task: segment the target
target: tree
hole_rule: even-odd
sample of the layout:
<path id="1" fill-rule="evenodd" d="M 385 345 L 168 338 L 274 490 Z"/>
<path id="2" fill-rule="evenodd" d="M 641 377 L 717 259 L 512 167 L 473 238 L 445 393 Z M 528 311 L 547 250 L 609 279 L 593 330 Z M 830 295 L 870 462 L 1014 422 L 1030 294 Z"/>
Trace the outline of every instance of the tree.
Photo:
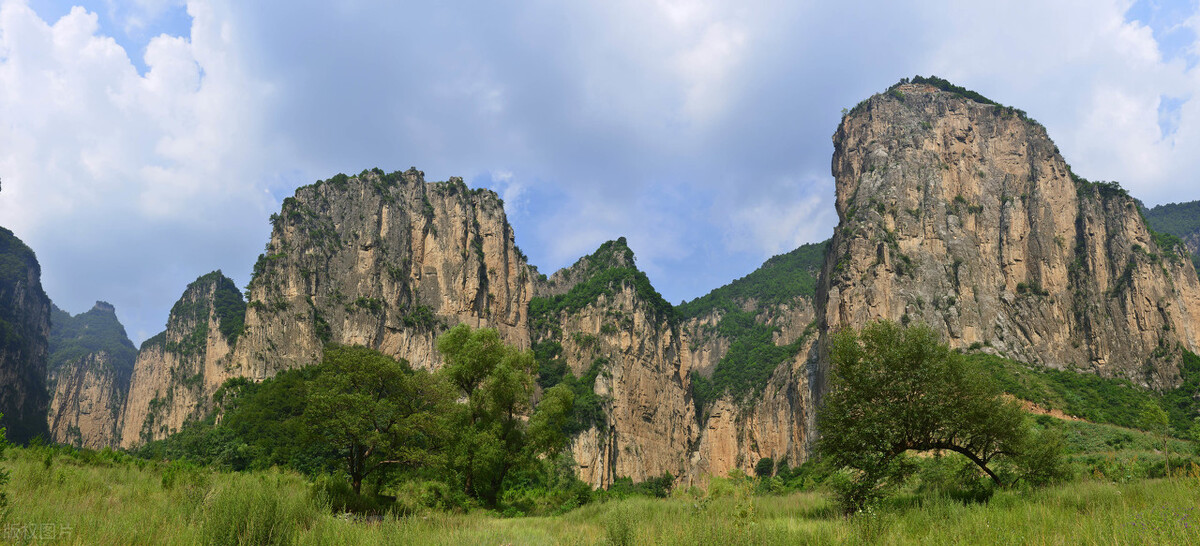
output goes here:
<path id="1" fill-rule="evenodd" d="M 770 477 L 774 475 L 774 460 L 768 457 L 763 457 L 756 463 L 754 471 L 756 477 Z"/>
<path id="2" fill-rule="evenodd" d="M 1141 421 L 1144 428 L 1158 435 L 1162 441 L 1164 454 L 1166 458 L 1165 468 L 1167 477 L 1171 476 L 1169 445 L 1168 441 L 1169 419 L 1167 414 L 1160 405 L 1152 401 L 1148 401 L 1144 405 L 1141 416 Z"/>
<path id="3" fill-rule="evenodd" d="M 450 465 L 461 478 L 464 492 L 494 506 L 503 491 L 505 479 L 513 469 L 532 462 L 539 456 L 559 451 L 566 442 L 565 430 L 573 408 L 574 397 L 568 386 L 556 387 L 546 390 L 536 411 L 530 414 L 537 365 L 531 350 L 522 351 L 504 344 L 495 329 L 473 329 L 461 323 L 439 338 L 437 347 L 447 362 L 442 372 L 457 388 L 459 396 L 467 402 L 458 407 L 453 421 L 457 439 Z"/>
<path id="4" fill-rule="evenodd" d="M 363 479 L 380 469 L 397 466 L 418 466 L 436 463 L 444 444 L 445 425 L 442 421 L 452 404 L 448 389 L 440 379 L 422 370 L 414 370 L 404 361 L 398 361 L 366 347 L 331 346 L 326 349 L 320 372 L 310 385 L 305 417 L 313 435 L 322 439 L 339 452 L 346 465 L 355 493 L 360 493 Z"/>
<path id="5" fill-rule="evenodd" d="M 965 456 L 998 485 L 1002 480 L 992 467 L 997 458 L 1018 455 L 1027 437 L 1028 423 L 1019 406 L 984 379 L 985 375 L 947 347 L 929 326 L 902 327 L 892 322 L 882 321 L 869 324 L 860 333 L 848 328 L 834 333 L 830 355 L 832 371 L 829 391 L 817 416 L 821 435 L 817 449 L 837 467 L 849 470 L 841 497 L 847 510 L 857 510 L 882 494 L 882 487 L 898 476 L 898 457 L 908 451 L 949 450 Z"/>

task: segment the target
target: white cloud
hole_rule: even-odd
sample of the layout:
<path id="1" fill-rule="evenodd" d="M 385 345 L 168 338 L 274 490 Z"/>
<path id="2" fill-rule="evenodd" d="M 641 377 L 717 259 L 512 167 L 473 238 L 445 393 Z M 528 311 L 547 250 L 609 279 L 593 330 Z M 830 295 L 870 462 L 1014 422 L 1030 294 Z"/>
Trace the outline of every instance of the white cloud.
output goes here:
<path id="1" fill-rule="evenodd" d="M 0 3 L 0 120 L 0 173 L 5 183 L 0 202 L 0 221 L 33 246 L 43 265 L 43 284 L 56 303 L 76 312 L 87 309 L 95 299 L 112 300 L 137 332 L 162 326 L 167 309 L 190 278 L 219 267 L 244 281 L 248 262 L 266 234 L 264 218 L 276 205 L 261 192 L 264 174 L 277 163 L 255 115 L 265 97 L 262 88 L 244 74 L 230 53 L 231 43 L 213 11 L 197 8 L 191 37 L 161 36 L 151 39 L 145 51 L 146 74 L 139 75 L 125 50 L 100 31 L 97 14 L 77 7 L 51 25 L 20 1 Z"/>
<path id="2" fill-rule="evenodd" d="M 904 76 L 934 73 L 1025 110 L 1044 123 L 1077 172 L 1094 179 L 1116 179 L 1148 202 L 1200 199 L 1200 100 L 1200 72 L 1178 57 L 1165 56 L 1150 27 L 1125 20 L 1129 1 L 1001 2 L 714 2 L 682 0 L 510 4 L 356 3 L 189 1 L 190 33 L 150 37 L 143 53 L 127 51 L 110 37 L 116 31 L 153 33 L 154 21 L 171 17 L 178 0 L 96 1 L 50 25 L 20 1 L 0 0 L 0 224 L 12 228 L 38 251 L 52 298 L 76 311 L 101 298 L 115 303 L 132 331 L 154 332 L 188 280 L 218 266 L 241 281 L 267 237 L 266 217 L 278 206 L 271 197 L 316 179 L 376 166 L 391 170 L 416 165 L 434 179 L 482 173 L 506 201 L 524 249 L 544 270 L 567 265 L 605 240 L 626 235 L 659 289 L 673 301 L 694 296 L 748 271 L 768 256 L 828 236 L 836 219 L 828 164 L 839 111 Z M 1177 130 L 1166 139 L 1157 125 L 1162 96 L 1185 98 L 1176 115 Z M 118 29 L 104 29 L 94 12 L 107 13 Z M 1185 23 L 1200 31 L 1195 12 Z"/>

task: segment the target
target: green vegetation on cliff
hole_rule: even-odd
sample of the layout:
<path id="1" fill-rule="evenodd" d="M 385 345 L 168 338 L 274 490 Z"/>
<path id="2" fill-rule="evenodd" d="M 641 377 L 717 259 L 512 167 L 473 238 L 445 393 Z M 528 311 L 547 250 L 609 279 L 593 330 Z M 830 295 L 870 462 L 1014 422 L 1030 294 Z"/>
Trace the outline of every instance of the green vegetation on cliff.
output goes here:
<path id="1" fill-rule="evenodd" d="M 50 302 L 40 283 L 40 266 L 33 251 L 6 228 L 0 228 L 0 356 L 9 380 L 0 385 L 0 426 L 7 426 L 9 438 L 16 442 L 23 443 L 47 432 L 45 414 L 48 398 L 45 385 L 44 354 L 47 344 L 43 321 L 47 319 Z"/>
<path id="2" fill-rule="evenodd" d="M 1145 428 L 1143 410 L 1149 405 L 1161 406 L 1168 415 L 1172 436 L 1200 441 L 1200 423 L 1196 420 L 1200 412 L 1200 401 L 1196 397 L 1200 390 L 1200 357 L 1184 349 L 1180 366 L 1182 384 L 1161 394 L 1137 386 L 1124 379 L 1108 378 L 1089 373 L 1031 366 L 997 356 L 979 353 L 965 355 L 968 360 L 976 363 L 996 381 L 1004 391 L 1020 399 L 1029 401 L 1045 409 L 1060 410 L 1068 415 L 1096 423 L 1103 423 L 1132 428 Z"/>
<path id="3" fill-rule="evenodd" d="M 639 303 L 648 307 L 648 314 L 661 325 L 674 326 L 678 320 L 675 308 L 654 289 L 645 274 L 636 268 L 634 255 L 623 236 L 617 240 L 604 242 L 594 253 L 577 261 L 568 271 L 579 280 L 567 293 L 554 296 L 532 298 L 529 307 L 529 322 L 533 340 L 532 348 L 538 365 L 538 384 L 545 389 L 562 384 L 573 393 L 575 402 L 566 427 L 572 434 L 594 427 L 605 428 L 603 405 L 605 400 L 594 392 L 595 380 L 609 360 L 602 356 L 595 358 L 582 377 L 577 377 L 569 371 L 562 355 L 562 332 L 559 324 L 564 314 L 574 313 L 604 298 L 611 303 L 617 293 L 626 288 L 632 288 Z M 618 324 L 623 328 L 631 324 L 616 319 L 614 315 L 601 331 L 616 331 Z"/>
<path id="4" fill-rule="evenodd" d="M 218 270 L 205 274 L 189 284 L 183 295 L 171 309 L 168 329 L 173 325 L 194 324 L 192 333 L 175 350 L 190 353 L 201 351 L 208 332 L 210 313 L 215 317 L 220 332 L 229 344 L 233 345 L 244 329 L 246 304 L 241 292 L 233 282 Z M 211 310 L 209 303 L 208 294 L 211 290 Z M 151 340 L 142 344 L 146 346 Z M 151 339 L 157 340 L 159 335 Z"/>
<path id="5" fill-rule="evenodd" d="M 641 304 L 649 306 L 652 317 L 661 322 L 674 323 L 676 319 L 676 310 L 652 286 L 647 276 L 636 267 L 633 252 L 627 245 L 625 237 L 612 241 L 605 242 L 594 253 L 579 260 L 571 269 L 579 272 L 584 278 L 570 289 L 567 293 L 555 296 L 533 298 L 530 303 L 530 317 L 531 329 L 536 333 L 552 327 L 552 322 L 562 313 L 575 312 L 595 302 L 602 296 L 611 299 L 618 291 L 631 286 Z"/>
<path id="6" fill-rule="evenodd" d="M 1180 238 L 1186 238 L 1200 233 L 1200 200 L 1190 202 L 1165 204 L 1156 206 L 1145 211 L 1146 218 L 1155 230 L 1170 234 Z"/>
<path id="7" fill-rule="evenodd" d="M 132 371 L 137 352 L 110 304 L 98 302 L 91 310 L 73 316 L 52 305 L 51 326 L 49 341 L 48 373 L 53 374 L 65 366 L 75 364 L 88 355 L 104 353 L 106 357 L 106 365 L 126 380 Z"/>
<path id="8" fill-rule="evenodd" d="M 18 315 L 20 310 L 12 299 L 18 287 L 23 286 L 31 271 L 36 279 L 40 276 L 40 266 L 33 251 L 10 231 L 0 226 L 0 351 L 14 353 L 28 342 L 28 327 L 22 323 L 24 318 Z M 39 286 L 27 286 L 23 288 L 30 290 L 36 289 L 35 296 L 46 302 L 49 301 Z"/>
<path id="9" fill-rule="evenodd" d="M 799 295 L 811 300 L 815 295 L 815 289 L 829 241 L 802 245 L 793 251 L 770 258 L 760 267 L 747 275 L 692 301 L 683 303 L 677 308 L 681 318 L 688 319 L 704 316 L 716 310 L 727 312 L 740 310 L 743 304 L 751 301 L 756 302 L 758 307 L 790 303 Z"/>
<path id="10" fill-rule="evenodd" d="M 1200 201 L 1166 204 L 1157 206 L 1144 211 L 1145 218 L 1149 226 L 1154 230 L 1174 237 L 1180 240 L 1192 240 L 1194 244 L 1200 245 Z M 1195 268 L 1200 271 L 1200 251 L 1190 253 Z"/>
<path id="11" fill-rule="evenodd" d="M 779 328 L 762 323 L 760 313 L 772 306 L 796 304 L 799 297 L 812 302 L 828 242 L 806 244 L 790 252 L 773 257 L 753 272 L 704 296 L 680 305 L 677 309 L 682 319 L 692 319 L 719 312 L 720 319 L 715 328 L 703 329 L 704 334 L 724 337 L 730 341 L 729 350 L 716 365 L 711 378 L 692 372 L 692 392 L 699 416 L 714 401 L 727 393 L 738 399 L 760 393 L 779 364 L 796 356 L 812 333 L 811 327 L 795 341 L 781 346 L 775 344 L 774 337 Z"/>

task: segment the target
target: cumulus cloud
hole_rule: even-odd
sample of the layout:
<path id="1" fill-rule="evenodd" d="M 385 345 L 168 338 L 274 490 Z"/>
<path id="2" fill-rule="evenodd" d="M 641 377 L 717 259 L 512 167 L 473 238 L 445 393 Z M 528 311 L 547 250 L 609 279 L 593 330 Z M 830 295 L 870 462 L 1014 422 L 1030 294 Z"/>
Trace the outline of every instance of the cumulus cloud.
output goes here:
<path id="1" fill-rule="evenodd" d="M 1194 174 L 1200 169 L 1200 119 L 1196 5 L 1161 10 L 1156 3 L 1110 0 L 1026 1 L 986 4 L 955 2 L 714 2 L 691 0 L 445 4 L 438 3 L 188 0 L 183 30 L 147 38 L 144 49 L 126 49 L 110 36 L 153 32 L 156 24 L 181 18 L 178 0 L 100 1 L 50 23 L 20 1 L 0 3 L 0 163 L 0 223 L 13 228 L 40 252 L 51 296 L 77 312 L 99 297 L 114 302 L 133 332 L 153 333 L 188 280 L 218 266 L 241 282 L 268 235 L 265 218 L 294 187 L 340 172 L 418 167 L 434 180 L 459 174 L 504 196 L 522 248 L 546 272 L 568 264 L 606 240 L 625 235 L 658 288 L 672 301 L 693 297 L 750 271 L 769 256 L 829 236 L 836 221 L 828 157 L 840 111 L 905 76 L 936 74 L 1027 111 L 1045 125 L 1077 172 L 1094 179 L 1116 179 L 1148 203 L 1200 198 Z"/>
<path id="2" fill-rule="evenodd" d="M 115 302 L 135 337 L 144 337 L 165 323 L 166 311 L 190 278 L 219 267 L 245 281 L 247 250 L 260 247 L 267 231 L 264 219 L 275 204 L 263 191 L 263 173 L 273 165 L 254 112 L 265 98 L 264 89 L 240 72 L 237 59 L 229 56 L 230 39 L 216 13 L 197 8 L 190 37 L 160 36 L 149 41 L 144 58 L 148 70 L 140 76 L 123 48 L 99 30 L 97 14 L 77 7 L 50 25 L 22 2 L 0 3 L 0 116 L 0 171 L 6 182 L 0 202 L 0 220 L 35 248 L 43 265 L 43 282 L 55 303 L 75 312 L 85 311 L 96 298 Z"/>

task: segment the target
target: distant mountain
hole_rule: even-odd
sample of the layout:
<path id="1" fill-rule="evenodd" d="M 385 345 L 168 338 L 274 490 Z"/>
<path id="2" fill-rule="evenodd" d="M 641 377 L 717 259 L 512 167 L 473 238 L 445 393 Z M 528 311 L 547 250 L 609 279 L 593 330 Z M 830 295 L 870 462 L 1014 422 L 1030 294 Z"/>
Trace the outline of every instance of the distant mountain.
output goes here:
<path id="1" fill-rule="evenodd" d="M 51 438 L 57 442 L 97 449 L 114 444 L 119 431 L 120 414 L 128 391 L 137 351 L 117 318 L 114 307 L 99 300 L 91 310 L 74 316 L 56 307 L 52 307 L 47 374 L 47 387 L 52 395 L 48 419 Z"/>
<path id="2" fill-rule="evenodd" d="M 1144 211 L 1146 219 L 1152 229 L 1180 238 L 1192 254 L 1192 259 L 1195 266 L 1200 270 L 1200 200 L 1191 202 L 1160 205 Z"/>

